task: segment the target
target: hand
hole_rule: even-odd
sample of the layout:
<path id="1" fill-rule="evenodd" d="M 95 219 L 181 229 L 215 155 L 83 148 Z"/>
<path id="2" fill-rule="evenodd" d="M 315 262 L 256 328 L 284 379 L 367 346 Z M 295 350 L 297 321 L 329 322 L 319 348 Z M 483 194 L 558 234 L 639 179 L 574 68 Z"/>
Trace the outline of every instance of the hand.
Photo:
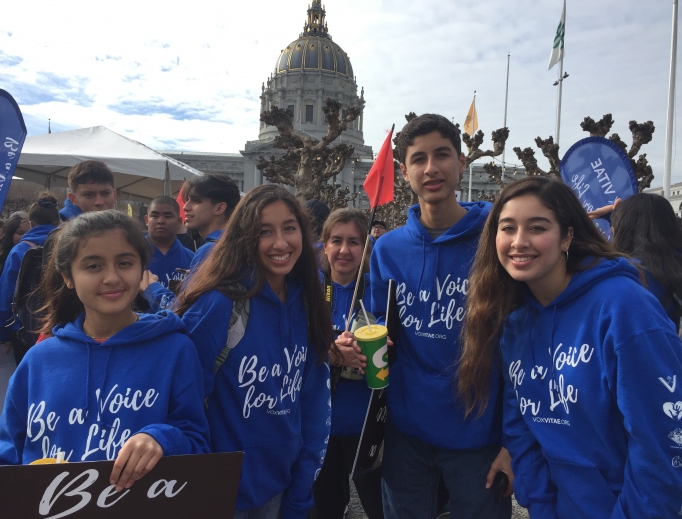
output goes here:
<path id="1" fill-rule="evenodd" d="M 112 472 L 110 476 L 110 484 L 116 486 L 116 491 L 119 492 L 125 488 L 130 488 L 134 482 L 138 480 L 152 470 L 163 454 L 163 450 L 153 437 L 143 433 L 139 433 L 127 440 L 120 451 L 114 464 Z"/>
<path id="2" fill-rule="evenodd" d="M 144 291 L 151 283 L 158 282 L 159 277 L 147 270 L 143 272 L 141 283 L 140 281 L 140 291 Z"/>
<path id="3" fill-rule="evenodd" d="M 9 354 L 10 351 L 12 347 L 12 345 L 11 341 L 7 341 L 9 342 L 0 342 L 0 347 L 2 347 L 4 352 L 6 355 Z"/>
<path id="4" fill-rule="evenodd" d="M 486 488 L 491 488 L 495 477 L 498 472 L 503 472 L 507 474 L 509 481 L 506 491 L 503 493 L 503 497 L 508 497 L 512 495 L 513 491 L 513 485 L 514 475 L 511 466 L 511 457 L 507 449 L 503 447 L 493 462 L 486 478 Z"/>
<path id="5" fill-rule="evenodd" d="M 587 213 L 590 219 L 596 219 L 601 218 L 610 213 L 614 210 L 617 205 L 621 202 L 621 198 L 616 198 L 613 204 L 608 205 L 594 210 Z"/>
<path id="6" fill-rule="evenodd" d="M 339 351 L 340 356 L 337 355 L 334 359 L 334 365 L 345 366 L 353 368 L 358 368 L 364 375 L 364 369 L 366 365 L 367 358 L 362 353 L 362 351 L 351 332 L 345 331 L 336 339 L 335 343 Z"/>

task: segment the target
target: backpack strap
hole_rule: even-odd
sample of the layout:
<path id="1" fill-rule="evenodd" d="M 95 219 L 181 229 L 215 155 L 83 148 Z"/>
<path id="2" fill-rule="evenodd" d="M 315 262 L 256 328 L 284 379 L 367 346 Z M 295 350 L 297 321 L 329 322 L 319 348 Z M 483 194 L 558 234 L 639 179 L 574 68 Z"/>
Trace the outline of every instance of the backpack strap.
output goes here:
<path id="1" fill-rule="evenodd" d="M 250 312 L 250 299 L 233 300 L 233 306 L 229 321 L 227 338 L 225 346 L 217 356 L 215 360 L 214 370 L 214 374 L 218 372 L 227 359 L 231 350 L 235 348 L 241 340 L 245 334 Z M 239 284 L 229 287 L 237 291 L 244 293 L 248 291 L 244 285 Z"/>
<path id="2" fill-rule="evenodd" d="M 17 317 L 17 314 L 20 301 L 23 296 L 28 294 L 22 294 L 23 282 L 26 275 L 26 271 L 28 270 L 28 260 L 24 261 L 27 257 L 25 253 L 21 262 L 14 289 L 12 301 L 12 309 L 14 316 L 14 318 L 11 323 L 6 324 L 7 327 L 13 325 Z M 43 247 L 33 242 L 27 240 L 23 241 L 29 245 L 29 250 L 39 249 Z"/>

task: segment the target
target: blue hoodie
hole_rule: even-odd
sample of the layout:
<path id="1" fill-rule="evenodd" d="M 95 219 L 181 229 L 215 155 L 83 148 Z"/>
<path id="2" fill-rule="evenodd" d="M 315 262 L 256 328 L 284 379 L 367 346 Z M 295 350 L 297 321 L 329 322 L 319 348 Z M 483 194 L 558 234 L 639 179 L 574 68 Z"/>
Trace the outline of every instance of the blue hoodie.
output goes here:
<path id="1" fill-rule="evenodd" d="M 638 271 L 623 258 L 615 260 L 602 260 L 595 266 L 573 275 L 567 288 L 545 308 L 528 291 L 525 305 L 511 314 L 505 323 L 501 345 L 505 385 L 504 430 L 515 476 L 514 491 L 519 504 L 528 508 L 532 518 L 608 519 L 676 517 L 682 508 L 682 344 L 671 322 L 654 296 L 639 285 Z"/>
<path id="2" fill-rule="evenodd" d="M 371 390 L 364 379 L 352 380 L 340 378 L 336 386 L 335 392 L 332 398 L 332 411 L 331 434 L 337 436 L 360 435 L 363 427 L 368 405 L 371 397 Z M 332 324 L 337 335 L 345 330 L 347 314 L 351 304 L 356 283 L 354 280 L 353 282 L 345 286 L 332 282 Z M 366 287 L 364 293 L 363 302 L 368 312 L 371 307 L 371 292 L 368 274 L 366 276 Z M 351 317 L 355 319 L 355 314 Z"/>
<path id="3" fill-rule="evenodd" d="M 223 229 L 222 229 L 211 232 L 205 239 L 205 244 L 198 248 L 194 257 L 191 264 L 191 269 L 194 270 L 202 263 L 205 258 L 215 246 L 217 241 L 220 239 L 223 233 Z"/>
<path id="4" fill-rule="evenodd" d="M 215 290 L 206 293 L 184 314 L 183 319 L 197 348 L 204 371 L 204 384 L 212 452 L 245 451 L 236 506 L 236 510 L 253 510 L 283 492 L 281 519 L 305 519 L 313 504 L 312 485 L 325 456 L 331 418 L 330 413 L 329 367 L 326 363 L 318 364 L 315 351 L 309 344 L 306 311 L 300 283 L 289 275 L 287 301 L 284 305 L 267 284 L 259 294 L 250 299 L 250 312 L 245 334 L 218 371 L 214 373 L 216 356 L 226 345 L 229 318 L 232 311 L 232 300 Z"/>
<path id="5" fill-rule="evenodd" d="M 401 326 L 396 339 L 397 359 L 390 367 L 387 401 L 390 421 L 402 432 L 437 447 L 448 449 L 473 449 L 501 442 L 501 404 L 497 398 L 501 384 L 501 373 L 495 369 L 491 377 L 490 403 L 481 419 L 464 418 L 463 405 L 456 396 L 455 363 L 460 353 L 459 336 L 465 309 L 465 297 L 469 289 L 469 273 L 482 229 L 491 207 L 487 202 L 461 204 L 468 214 L 434 241 L 420 222 L 421 211 L 419 205 L 409 208 L 407 224 L 382 236 L 377 242 L 371 257 L 371 292 L 373 312 L 380 322 L 386 312 L 388 280 L 395 280 Z"/>
<path id="6" fill-rule="evenodd" d="M 144 290 L 144 295 L 150 305 L 152 311 L 157 311 L 170 308 L 175 299 L 175 294 L 159 281 L 158 283 L 152 283 Z M 222 235 L 223 229 L 211 232 L 206 238 L 204 245 L 198 248 L 191 261 L 189 267 L 189 273 L 184 279 L 185 283 L 189 277 L 199 266 L 214 247 Z M 161 282 L 161 275 L 159 277 Z"/>
<path id="7" fill-rule="evenodd" d="M 202 374 L 195 347 L 184 333 L 184 326 L 178 317 L 170 313 L 145 315 L 101 344 L 84 333 L 82 328 L 84 313 L 75 322 L 53 328 L 54 336 L 37 344 L 29 350 L 11 379 L 0 424 L 0 464 L 26 464 L 44 457 L 56 457 L 60 450 L 68 461 L 115 460 L 125 440 L 138 433 L 148 434 L 158 442 L 165 455 L 199 454 L 208 452 L 208 428 L 203 409 Z"/>
<path id="8" fill-rule="evenodd" d="M 195 253 L 184 247 L 177 238 L 166 254 L 162 252 L 155 246 L 153 246 L 153 254 L 149 264 L 148 269 L 154 274 L 159 277 L 159 284 L 168 289 L 170 281 L 183 281 L 187 273 L 178 271 L 175 269 L 189 270 L 191 262 L 194 257 Z"/>
<path id="9" fill-rule="evenodd" d="M 10 340 L 12 330 L 17 330 L 22 326 L 18 320 L 14 320 L 14 314 L 12 308 L 12 301 L 22 260 L 27 250 L 31 247 L 28 242 L 43 246 L 48 234 L 57 227 L 50 225 L 39 225 L 32 228 L 24 234 L 20 242 L 11 249 L 0 277 L 0 342 L 5 342 Z"/>
<path id="10" fill-rule="evenodd" d="M 59 212 L 59 216 L 62 221 L 65 222 L 81 214 L 82 214 L 82 210 L 77 206 L 71 202 L 71 200 L 67 197 L 64 202 L 64 206 Z"/>

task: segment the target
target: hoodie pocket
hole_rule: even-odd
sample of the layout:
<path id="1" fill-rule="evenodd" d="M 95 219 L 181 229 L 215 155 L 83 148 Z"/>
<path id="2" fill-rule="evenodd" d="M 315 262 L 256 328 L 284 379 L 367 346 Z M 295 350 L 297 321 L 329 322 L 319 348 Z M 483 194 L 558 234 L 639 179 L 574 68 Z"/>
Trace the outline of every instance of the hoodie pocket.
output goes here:
<path id="1" fill-rule="evenodd" d="M 557 516 L 561 519 L 598 519 L 603 518 L 608 519 L 611 515 L 617 501 L 617 496 L 597 468 L 590 466 L 584 466 L 562 461 L 553 460 L 548 458 L 548 462 L 552 481 L 558 489 L 557 498 Z"/>

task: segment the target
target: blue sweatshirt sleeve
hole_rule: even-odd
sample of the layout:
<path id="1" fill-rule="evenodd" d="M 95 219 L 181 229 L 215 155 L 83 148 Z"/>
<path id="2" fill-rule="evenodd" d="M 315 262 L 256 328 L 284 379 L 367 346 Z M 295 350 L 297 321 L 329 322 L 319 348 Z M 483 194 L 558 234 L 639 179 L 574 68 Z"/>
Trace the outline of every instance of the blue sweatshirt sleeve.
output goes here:
<path id="1" fill-rule="evenodd" d="M 20 368 L 11 379 L 6 396 L 2 413 L 0 417 L 0 465 L 16 465 L 22 463 L 24 442 L 26 437 L 26 421 L 27 411 L 21 412 L 19 406 L 26 408 L 26 395 L 25 391 L 19 391 L 19 388 L 26 384 L 25 380 L 19 381 L 22 377 Z"/>
<path id="2" fill-rule="evenodd" d="M 183 336 L 179 337 L 184 343 L 174 369 L 167 421 L 165 424 L 151 424 L 141 429 L 138 433 L 146 433 L 153 437 L 163 449 L 163 455 L 180 455 L 209 453 L 209 430 L 203 404 L 203 375 L 196 349 L 189 339 Z"/>
<path id="3" fill-rule="evenodd" d="M 512 458 L 512 469 L 515 477 L 513 485 L 515 497 L 520 505 L 527 508 L 531 517 L 541 519 L 557 519 L 556 510 L 557 490 L 550 479 L 550 471 L 539 444 L 525 423 L 523 415 L 520 410 L 516 392 L 510 380 L 505 373 L 503 413 L 503 423 L 504 443 Z"/>
<path id="4" fill-rule="evenodd" d="M 0 279 L 0 342 L 10 341 L 13 318 L 12 302 L 19 271 L 24 253 L 30 246 L 24 242 L 19 242 L 10 252 Z"/>
<path id="5" fill-rule="evenodd" d="M 331 422 L 331 401 L 329 367 L 327 362 L 318 365 L 314 349 L 309 346 L 304 375 L 304 382 L 300 396 L 302 447 L 298 457 L 292 468 L 292 480 L 290 486 L 285 490 L 281 508 L 281 519 L 306 519 L 313 504 L 312 486 L 318 475 L 325 457 Z"/>
<path id="6" fill-rule="evenodd" d="M 371 312 L 376 318 L 378 324 L 385 324 L 385 317 L 387 304 L 388 290 L 388 279 L 383 279 L 382 276 L 380 260 L 380 254 L 378 250 L 374 250 L 370 259 L 370 275 L 371 297 Z"/>
<path id="7" fill-rule="evenodd" d="M 609 381 L 610 389 L 616 393 L 617 404 L 623 416 L 623 424 L 628 434 L 626 463 L 623 487 L 611 517 L 615 519 L 635 517 L 675 517 L 679 514 L 682 501 L 682 427 L 682 345 L 677 335 L 673 334 L 671 330 L 651 329 L 635 335 L 614 348 L 612 358 L 606 360 L 612 365 Z"/>
<path id="8" fill-rule="evenodd" d="M 155 313 L 170 308 L 176 297 L 173 292 L 158 282 L 153 282 L 145 290 L 143 295 L 149 303 L 151 308 L 151 311 Z"/>
<path id="9" fill-rule="evenodd" d="M 209 297 L 205 295 L 183 315 L 182 319 L 186 326 L 190 337 L 196 346 L 203 374 L 203 397 L 207 398 L 213 393 L 215 376 L 214 371 L 216 358 L 225 346 L 228 332 L 229 320 L 232 310 L 232 302 L 229 298 L 220 296 L 212 297 L 210 302 L 205 298 Z"/>

